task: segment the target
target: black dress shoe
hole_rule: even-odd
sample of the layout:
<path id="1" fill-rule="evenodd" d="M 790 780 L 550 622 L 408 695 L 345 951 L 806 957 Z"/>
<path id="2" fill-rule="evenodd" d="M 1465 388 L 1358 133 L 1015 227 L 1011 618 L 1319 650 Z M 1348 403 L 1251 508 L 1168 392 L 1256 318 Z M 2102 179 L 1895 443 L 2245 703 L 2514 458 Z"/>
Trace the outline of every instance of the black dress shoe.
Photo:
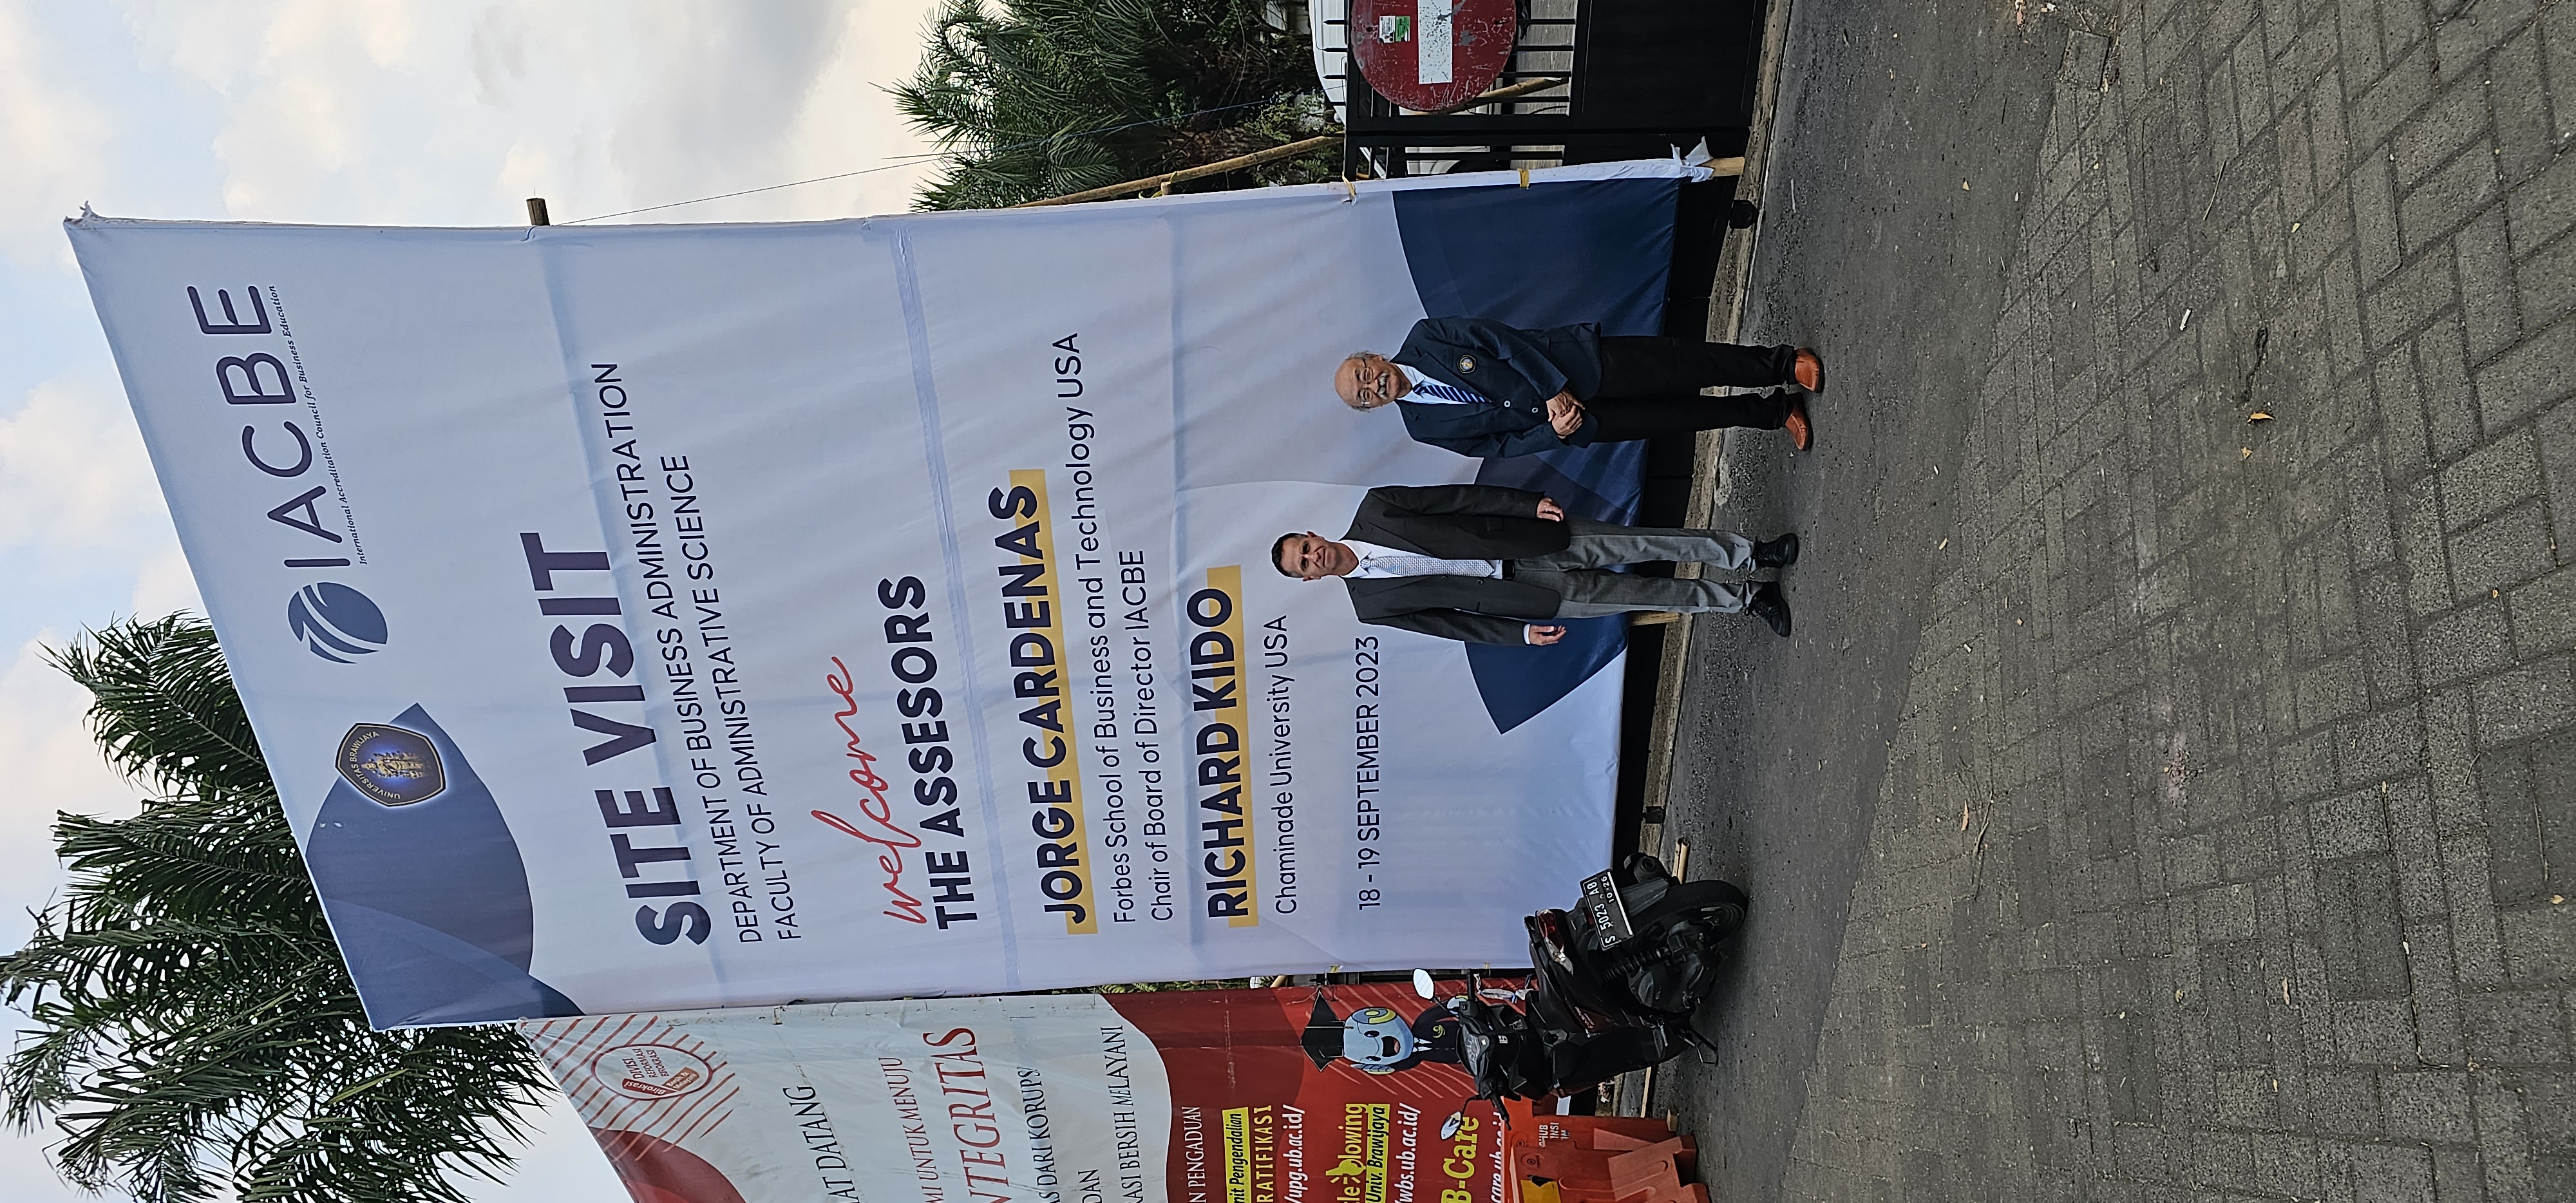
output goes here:
<path id="1" fill-rule="evenodd" d="M 1793 565 L 1798 561 L 1800 545 L 1796 533 L 1786 533 L 1771 540 L 1755 542 L 1751 550 L 1752 561 L 1755 568 L 1773 568 Z"/>
<path id="2" fill-rule="evenodd" d="M 1785 638 L 1791 634 L 1792 620 L 1791 613 L 1778 582 L 1767 582 L 1760 586 L 1747 604 L 1746 612 L 1763 620 L 1776 635 Z"/>

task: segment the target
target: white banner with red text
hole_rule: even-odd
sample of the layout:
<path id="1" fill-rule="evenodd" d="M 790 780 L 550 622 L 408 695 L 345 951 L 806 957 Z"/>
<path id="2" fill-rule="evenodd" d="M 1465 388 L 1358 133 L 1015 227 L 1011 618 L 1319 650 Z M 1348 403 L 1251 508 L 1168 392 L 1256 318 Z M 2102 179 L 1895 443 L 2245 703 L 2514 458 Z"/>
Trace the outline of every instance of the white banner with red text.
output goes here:
<path id="1" fill-rule="evenodd" d="M 757 1203 L 839 1199 L 894 1203 L 1505 1203 L 1500 1125 L 1460 1067 L 1460 1034 L 1443 1003 L 1424 1003 L 1399 984 L 1330 988 L 1011 996 L 567 1018 L 521 1024 L 638 1203 Z"/>

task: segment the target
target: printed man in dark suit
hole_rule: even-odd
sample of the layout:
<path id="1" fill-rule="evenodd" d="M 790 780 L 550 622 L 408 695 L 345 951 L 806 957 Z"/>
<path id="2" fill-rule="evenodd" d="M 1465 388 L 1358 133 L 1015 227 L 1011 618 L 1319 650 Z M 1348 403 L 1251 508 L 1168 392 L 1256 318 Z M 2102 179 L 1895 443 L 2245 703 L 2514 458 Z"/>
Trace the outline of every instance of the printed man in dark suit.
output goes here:
<path id="1" fill-rule="evenodd" d="M 1784 638 L 1791 632 L 1791 615 L 1779 584 L 1653 577 L 1605 570 L 1609 565 L 1661 561 L 1698 562 L 1730 571 L 1794 565 L 1799 544 L 1794 533 L 1759 542 L 1726 532 L 1627 526 L 1568 516 L 1553 499 L 1525 490 L 1479 485 L 1375 488 L 1366 495 L 1347 533 L 1335 541 L 1311 532 L 1284 534 L 1272 545 L 1272 563 L 1284 575 L 1310 580 L 1341 576 L 1361 621 L 1467 642 L 1546 645 L 1562 639 L 1566 628 L 1555 620 L 1644 611 L 1751 613 Z"/>
<path id="2" fill-rule="evenodd" d="M 1603 336 L 1594 323 L 1528 330 L 1478 318 L 1428 318 L 1416 323 L 1393 359 L 1363 351 L 1349 355 L 1335 371 L 1336 393 L 1346 405 L 1364 410 L 1395 404 L 1412 438 L 1478 458 L 1511 457 L 1555 449 L 1733 426 L 1785 430 L 1801 451 L 1812 437 L 1802 390 L 1821 390 L 1823 365 L 1816 351 L 1788 346 L 1754 347 L 1678 338 Z M 1710 385 L 1763 386 L 1798 384 L 1757 394 L 1711 397 L 1697 391 Z"/>

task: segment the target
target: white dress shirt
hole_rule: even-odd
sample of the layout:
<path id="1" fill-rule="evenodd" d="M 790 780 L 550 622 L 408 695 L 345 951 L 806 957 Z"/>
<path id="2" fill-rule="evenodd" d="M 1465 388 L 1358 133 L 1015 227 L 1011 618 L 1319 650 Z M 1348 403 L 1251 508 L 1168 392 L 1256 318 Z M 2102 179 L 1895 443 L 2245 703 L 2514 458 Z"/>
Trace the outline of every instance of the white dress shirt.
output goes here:
<path id="1" fill-rule="evenodd" d="M 1353 539 L 1344 539 L 1343 544 L 1351 549 L 1358 558 L 1358 564 L 1348 575 L 1353 578 L 1370 579 L 1449 575 L 1489 578 L 1500 578 L 1502 574 L 1501 560 L 1497 559 L 1450 560 L 1393 549 Z"/>

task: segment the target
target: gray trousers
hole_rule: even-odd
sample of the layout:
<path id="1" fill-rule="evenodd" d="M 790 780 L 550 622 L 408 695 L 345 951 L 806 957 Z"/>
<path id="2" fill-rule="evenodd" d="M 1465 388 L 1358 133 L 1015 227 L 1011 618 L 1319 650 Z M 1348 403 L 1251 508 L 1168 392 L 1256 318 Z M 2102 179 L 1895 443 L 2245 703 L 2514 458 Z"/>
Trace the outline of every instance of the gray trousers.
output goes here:
<path id="1" fill-rule="evenodd" d="M 1584 618 L 1639 611 L 1742 613 L 1758 585 L 1749 582 L 1653 577 L 1602 570 L 1611 565 L 1661 561 L 1694 562 L 1729 571 L 1751 567 L 1752 541 L 1733 533 L 1710 530 L 1633 527 L 1568 516 L 1571 541 L 1565 552 L 1512 560 L 1513 578 L 1556 591 L 1561 599 L 1555 618 Z"/>

